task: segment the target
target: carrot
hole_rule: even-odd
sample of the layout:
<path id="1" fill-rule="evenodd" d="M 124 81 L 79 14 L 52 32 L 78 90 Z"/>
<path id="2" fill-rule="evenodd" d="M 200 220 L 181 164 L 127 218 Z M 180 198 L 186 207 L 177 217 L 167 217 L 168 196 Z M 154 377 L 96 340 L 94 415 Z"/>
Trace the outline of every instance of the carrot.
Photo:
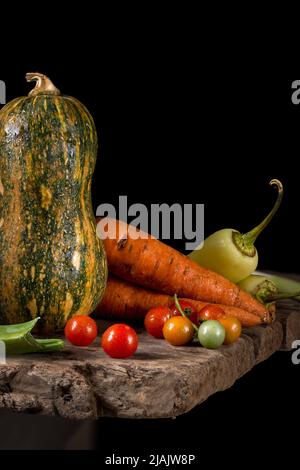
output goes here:
<path id="1" fill-rule="evenodd" d="M 123 320 L 143 320 L 148 310 L 153 307 L 162 306 L 170 307 L 174 302 L 174 298 L 170 295 L 158 293 L 138 286 L 117 278 L 110 276 L 107 285 L 103 300 L 94 312 L 104 318 L 109 318 Z M 261 318 L 255 315 L 236 307 L 221 305 L 220 306 L 224 311 L 226 316 L 233 316 L 239 319 L 244 327 L 254 326 L 262 323 Z M 198 311 L 208 304 L 205 302 L 197 301 L 189 299 L 181 299 L 187 301 Z"/>
<path id="2" fill-rule="evenodd" d="M 139 231 L 134 227 L 113 219 L 102 219 L 97 228 L 98 234 L 103 238 L 107 255 L 109 271 L 118 277 L 147 288 L 171 295 L 175 293 L 179 296 L 201 301 L 221 304 L 241 308 L 260 317 L 265 323 L 270 320 L 268 310 L 260 303 L 250 295 L 231 282 L 220 275 L 201 267 L 184 255 L 149 235 Z M 115 234 L 111 222 L 115 222 L 117 229 Z M 141 234 L 148 238 L 137 238 Z M 106 238 L 102 235 L 106 232 Z"/>

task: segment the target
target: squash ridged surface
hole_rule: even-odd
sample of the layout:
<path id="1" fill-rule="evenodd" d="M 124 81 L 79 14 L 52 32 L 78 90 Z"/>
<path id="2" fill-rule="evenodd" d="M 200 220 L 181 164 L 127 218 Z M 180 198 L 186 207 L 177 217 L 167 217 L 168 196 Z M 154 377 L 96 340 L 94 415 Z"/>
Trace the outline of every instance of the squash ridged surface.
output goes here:
<path id="1" fill-rule="evenodd" d="M 102 298 L 106 284 L 107 266 L 103 244 L 96 234 L 95 221 L 91 201 L 91 183 L 97 156 L 97 134 L 93 120 L 86 108 L 78 101 L 70 97 L 41 94 L 34 97 L 19 98 L 6 105 L 0 112 L 0 322 L 9 324 L 23 322 L 41 316 L 40 329 L 44 332 L 52 332 L 63 328 L 68 318 L 76 314 L 90 314 Z"/>

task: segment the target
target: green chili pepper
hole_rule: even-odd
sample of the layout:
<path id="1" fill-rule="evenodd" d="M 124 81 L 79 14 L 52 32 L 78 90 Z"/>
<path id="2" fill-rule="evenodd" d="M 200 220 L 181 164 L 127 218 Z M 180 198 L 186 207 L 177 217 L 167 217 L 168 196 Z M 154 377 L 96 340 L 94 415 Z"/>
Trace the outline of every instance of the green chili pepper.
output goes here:
<path id="1" fill-rule="evenodd" d="M 276 186 L 278 190 L 278 196 L 275 204 L 272 210 L 264 220 L 256 227 L 246 234 L 242 234 L 234 229 L 223 229 L 216 232 L 210 236 L 194 251 L 187 256 L 202 266 L 212 270 L 222 275 L 233 282 L 236 283 L 244 279 L 256 270 L 258 262 L 258 255 L 254 243 L 259 235 L 270 222 L 280 206 L 283 195 L 283 186 L 279 180 L 273 179 L 269 183 Z"/>
<path id="2" fill-rule="evenodd" d="M 285 277 L 267 273 L 259 272 L 257 270 L 256 274 L 263 276 L 267 279 L 273 282 L 276 286 L 278 290 L 278 292 L 282 293 L 295 292 L 300 292 L 300 282 L 296 281 L 296 280 Z M 293 296 L 296 300 L 300 301 L 300 295 L 296 295 L 298 296 Z"/>
<path id="3" fill-rule="evenodd" d="M 36 339 L 31 335 L 31 331 L 39 320 L 40 317 L 37 318 L 28 322 L 12 325 L 0 325 L 0 341 L 4 341 L 6 348 L 6 354 L 11 355 L 29 353 L 41 353 L 55 351 L 61 351 L 64 347 L 64 341 L 59 339 Z"/>
<path id="4" fill-rule="evenodd" d="M 291 285 L 289 290 L 280 290 L 276 284 L 271 277 L 263 275 L 254 274 L 249 276 L 245 279 L 238 283 L 239 287 L 246 291 L 259 300 L 261 303 L 266 304 L 281 299 L 294 298 L 300 295 L 300 287 L 298 284 L 298 290 L 291 290 Z"/>

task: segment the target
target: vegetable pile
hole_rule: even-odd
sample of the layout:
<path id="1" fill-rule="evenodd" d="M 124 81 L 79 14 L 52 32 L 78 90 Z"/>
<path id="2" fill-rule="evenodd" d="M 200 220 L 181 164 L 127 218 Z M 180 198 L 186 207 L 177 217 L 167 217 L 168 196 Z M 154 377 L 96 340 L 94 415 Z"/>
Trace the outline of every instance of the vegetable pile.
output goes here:
<path id="1" fill-rule="evenodd" d="M 149 334 L 157 338 L 165 338 L 171 345 L 184 345 L 196 338 L 203 347 L 216 348 L 223 344 L 228 345 L 240 338 L 242 328 L 271 323 L 275 318 L 275 301 L 282 298 L 300 297 L 300 284 L 292 281 L 288 284 L 283 279 L 253 274 L 258 265 L 258 256 L 254 243 L 257 237 L 270 222 L 280 207 L 283 196 L 283 187 L 281 182 L 275 179 L 269 183 L 277 187 L 278 195 L 274 207 L 265 219 L 255 228 L 243 236 L 237 230 L 226 229 L 220 230 L 206 239 L 202 248 L 186 256 L 149 235 L 147 239 L 138 237 L 137 230 L 121 221 L 116 221 L 117 237 L 109 232 L 111 226 L 108 218 L 106 226 L 101 220 L 101 228 L 105 233 L 104 242 L 109 268 L 109 277 L 103 299 L 95 311 L 99 316 L 126 320 L 144 320 L 145 327 Z M 175 306 L 173 297 L 175 293 L 180 297 Z"/>
<path id="2" fill-rule="evenodd" d="M 145 317 L 144 324 L 148 333 L 157 338 L 165 338 L 172 346 L 181 346 L 189 343 L 196 338 L 203 347 L 210 349 L 217 349 L 223 344 L 231 344 L 237 340 L 241 335 L 242 327 L 240 321 L 234 317 L 226 317 L 225 313 L 220 307 L 213 305 L 204 306 L 198 313 L 194 307 L 185 300 L 179 301 L 175 294 L 175 303 L 171 308 L 161 307 L 151 308 Z"/>
<path id="3" fill-rule="evenodd" d="M 146 239 L 136 238 L 132 227 L 121 221 L 116 221 L 117 236 L 109 233 L 111 224 L 107 224 L 106 239 L 103 234 L 109 272 L 117 277 L 143 287 L 172 296 L 176 293 L 180 297 L 210 303 L 215 303 L 242 309 L 259 317 L 263 323 L 271 322 L 269 311 L 259 302 L 232 282 L 220 275 L 199 265 L 181 253 L 150 236 Z M 135 299 L 123 290 L 124 304 L 128 307 L 135 304 Z M 106 294 L 105 304 L 113 315 L 113 309 L 114 298 L 108 299 Z"/>
<path id="4" fill-rule="evenodd" d="M 123 321 L 108 328 L 101 337 L 102 349 L 112 358 L 125 358 L 133 355 L 138 346 L 138 334 L 125 322 L 143 319 L 147 332 L 156 338 L 165 339 L 172 345 L 181 346 L 196 341 L 206 348 L 214 349 L 237 341 L 241 334 L 242 328 L 271 323 L 275 317 L 275 300 L 294 297 L 300 300 L 300 283 L 262 273 L 254 273 L 258 263 L 258 255 L 254 244 L 258 236 L 270 222 L 280 207 L 283 196 L 283 185 L 276 178 L 269 183 L 277 188 L 278 194 L 274 207 L 261 223 L 246 234 L 230 229 L 222 229 L 208 237 L 201 248 L 186 256 L 149 235 L 140 238 L 137 228 L 116 220 L 111 234 L 109 219 L 103 219 L 97 238 L 90 196 L 91 180 L 95 165 L 97 149 L 97 135 L 93 120 L 86 108 L 74 98 L 63 96 L 46 76 L 36 73 L 27 75 L 27 80 L 38 82 L 27 98 L 19 98 L 8 104 L 0 111 L 0 202 L 1 206 L 0 245 L 1 260 L 0 281 L 0 323 L 30 322 L 0 327 L 0 339 L 6 343 L 8 353 L 48 352 L 62 350 L 63 340 L 49 339 L 34 339 L 31 333 L 34 326 L 47 333 L 64 329 L 66 338 L 75 346 L 86 347 L 96 339 L 98 332 L 96 322 L 88 316 L 96 308 L 95 315 Z M 107 281 L 107 263 L 110 274 Z"/>

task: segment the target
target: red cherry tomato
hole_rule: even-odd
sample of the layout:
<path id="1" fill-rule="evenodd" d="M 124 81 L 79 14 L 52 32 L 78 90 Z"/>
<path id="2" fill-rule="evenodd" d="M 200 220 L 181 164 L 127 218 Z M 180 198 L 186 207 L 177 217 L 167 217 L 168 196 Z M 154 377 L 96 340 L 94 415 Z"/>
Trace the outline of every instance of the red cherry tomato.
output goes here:
<path id="1" fill-rule="evenodd" d="M 179 303 L 185 315 L 193 322 L 197 319 L 196 318 L 197 313 L 194 307 L 188 302 L 184 300 L 180 300 Z M 172 316 L 177 316 L 181 315 L 181 314 L 174 303 L 171 307 Z"/>
<path id="2" fill-rule="evenodd" d="M 96 322 L 91 318 L 85 315 L 79 315 L 71 318 L 67 323 L 64 330 L 65 336 L 70 343 L 77 346 L 87 346 L 93 342 L 97 336 L 98 332 Z"/>
<path id="3" fill-rule="evenodd" d="M 198 322 L 209 320 L 217 320 L 225 316 L 225 314 L 224 310 L 220 307 L 216 305 L 212 304 L 208 304 L 199 311 L 197 315 Z"/>
<path id="4" fill-rule="evenodd" d="M 125 358 L 129 357 L 134 354 L 138 346 L 138 337 L 134 329 L 129 326 L 125 324 L 115 324 L 110 327 L 103 333 L 101 343 L 102 347 L 106 353 L 110 356 L 114 358 Z"/>
<path id="5" fill-rule="evenodd" d="M 145 318 L 144 323 L 146 329 L 148 333 L 157 338 L 163 338 L 163 329 L 164 325 L 169 318 L 171 318 L 172 314 L 170 308 L 166 307 L 157 307 L 149 310 Z"/>

